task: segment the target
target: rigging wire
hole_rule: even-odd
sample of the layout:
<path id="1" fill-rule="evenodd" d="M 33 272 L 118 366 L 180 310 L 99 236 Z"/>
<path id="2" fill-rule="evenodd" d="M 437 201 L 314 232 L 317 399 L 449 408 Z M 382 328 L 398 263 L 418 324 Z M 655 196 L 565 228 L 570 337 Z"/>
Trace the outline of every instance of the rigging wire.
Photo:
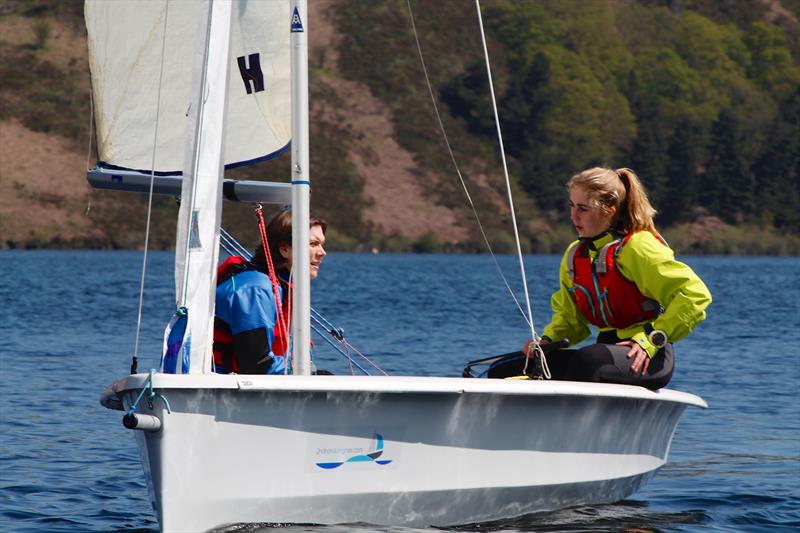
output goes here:
<path id="1" fill-rule="evenodd" d="M 422 51 L 421 44 L 419 38 L 411 5 L 411 0 L 407 0 L 407 4 L 413 33 L 427 86 L 441 133 L 449 155 L 472 211 L 485 244 L 495 265 L 497 271 L 523 318 L 530 327 L 531 324 L 530 319 L 526 315 L 503 273 L 483 227 L 475 205 L 470 194 L 467 186 L 455 157 L 440 114 Z"/>
<path id="2" fill-rule="evenodd" d="M 144 247 L 140 285 L 134 352 L 131 365 L 131 374 L 136 373 L 140 340 L 144 292 L 145 281 L 146 277 L 152 207 L 154 192 L 155 162 L 157 149 L 162 85 L 164 74 L 167 25 L 169 6 L 168 1 L 165 5 L 164 25 L 162 35 L 161 63 L 156 98 L 156 114 L 153 137 L 153 148 L 151 154 L 150 186 L 149 187 L 145 234 Z"/>
<path id="3" fill-rule="evenodd" d="M 522 254 L 514 206 L 502 135 L 500 122 L 490 65 L 488 50 L 484 29 L 480 4 L 480 0 L 475 0 L 484 54 L 487 75 L 490 91 L 495 122 L 507 191 L 509 205 L 516 244 L 519 264 L 527 307 L 529 324 L 531 333 L 531 349 L 526 355 L 530 356 L 532 349 L 540 356 L 546 379 L 551 378 L 545 355 L 539 344 L 539 340 L 536 334 L 533 320 L 532 307 L 528 289 L 526 274 Z M 523 373 L 527 373 L 527 367 L 531 357 L 526 357 Z"/>

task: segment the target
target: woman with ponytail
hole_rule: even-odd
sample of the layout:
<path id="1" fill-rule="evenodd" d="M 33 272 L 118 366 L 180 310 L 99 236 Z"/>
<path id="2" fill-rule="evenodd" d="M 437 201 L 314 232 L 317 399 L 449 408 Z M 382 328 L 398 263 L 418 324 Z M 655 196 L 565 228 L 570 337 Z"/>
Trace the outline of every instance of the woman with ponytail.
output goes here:
<path id="1" fill-rule="evenodd" d="M 666 385 L 672 376 L 674 361 L 673 343 L 685 337 L 706 317 L 705 309 L 712 302 L 709 290 L 691 268 L 675 259 L 673 252 L 655 229 L 653 218 L 656 212 L 650 203 L 643 185 L 632 170 L 595 167 L 576 174 L 568 182 L 571 218 L 579 238 L 567 248 L 560 265 L 560 287 L 551 298 L 553 319 L 544 329 L 540 344 L 567 340 L 571 347 L 590 337 L 590 324 L 600 329 L 595 343 L 581 348 L 553 351 L 546 357 L 553 379 L 632 384 L 658 389 Z M 530 357 L 535 350 L 530 340 L 522 351 Z"/>

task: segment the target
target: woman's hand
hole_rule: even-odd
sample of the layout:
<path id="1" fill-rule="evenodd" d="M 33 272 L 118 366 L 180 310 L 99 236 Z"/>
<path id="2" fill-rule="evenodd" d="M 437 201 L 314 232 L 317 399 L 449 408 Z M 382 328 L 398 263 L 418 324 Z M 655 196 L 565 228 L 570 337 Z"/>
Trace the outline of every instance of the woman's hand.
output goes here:
<path id="1" fill-rule="evenodd" d="M 533 347 L 534 343 L 533 340 L 529 340 L 523 345 L 522 352 L 529 358 L 533 357 Z M 550 343 L 550 339 L 546 338 L 540 338 L 539 343 L 540 345 L 544 345 Z"/>
<path id="2" fill-rule="evenodd" d="M 637 343 L 631 340 L 627 340 L 616 343 L 618 345 L 623 346 L 627 346 L 630 348 L 627 354 L 627 359 L 632 359 L 631 366 L 631 370 L 635 373 L 640 373 L 645 374 L 649 366 L 650 358 L 645 350 Z"/>

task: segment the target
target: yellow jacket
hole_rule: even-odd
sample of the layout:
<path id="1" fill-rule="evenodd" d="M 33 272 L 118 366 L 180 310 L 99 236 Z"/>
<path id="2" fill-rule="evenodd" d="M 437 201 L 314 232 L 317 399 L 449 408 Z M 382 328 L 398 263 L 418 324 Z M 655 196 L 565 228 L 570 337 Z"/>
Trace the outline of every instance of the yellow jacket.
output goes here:
<path id="1" fill-rule="evenodd" d="M 650 231 L 640 231 L 633 234 L 616 258 L 616 265 L 622 275 L 635 283 L 644 296 L 656 300 L 665 311 L 651 322 L 654 329 L 665 331 L 669 342 L 675 342 L 687 336 L 706 316 L 705 310 L 712 300 L 709 290 L 689 266 L 675 259 L 673 251 L 662 243 Z M 551 297 L 553 318 L 543 331 L 542 335 L 553 340 L 569 339 L 572 345 L 578 344 L 590 335 L 589 322 L 578 310 L 569 290 L 573 285 L 568 272 L 567 258 L 570 250 L 581 241 L 575 241 L 567 249 L 560 263 L 560 288 Z M 630 339 L 634 337 L 652 357 L 658 350 L 643 337 L 645 321 L 627 328 L 616 330 L 619 339 Z M 593 262 L 599 250 L 615 238 L 610 234 L 605 234 L 593 241 L 589 249 L 590 256 Z M 600 331 L 607 331 L 613 328 L 607 328 Z"/>

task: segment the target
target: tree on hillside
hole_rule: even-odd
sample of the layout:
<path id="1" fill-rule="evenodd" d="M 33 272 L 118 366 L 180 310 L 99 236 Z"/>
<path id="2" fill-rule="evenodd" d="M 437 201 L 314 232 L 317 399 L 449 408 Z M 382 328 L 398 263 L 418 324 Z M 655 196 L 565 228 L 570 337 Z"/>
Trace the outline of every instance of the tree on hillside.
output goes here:
<path id="1" fill-rule="evenodd" d="M 780 106 L 783 112 L 775 121 L 766 145 L 752 167 L 756 178 L 757 200 L 757 212 L 765 222 L 773 224 L 778 228 L 794 232 L 800 231 L 800 87 Z"/>
<path id="2" fill-rule="evenodd" d="M 743 141 L 739 117 L 732 110 L 724 109 L 712 126 L 709 160 L 706 166 L 705 181 L 702 185 L 704 206 L 727 222 L 732 223 L 742 222 L 753 211 L 754 205 L 755 181 L 748 164 L 746 145 Z"/>
<path id="3" fill-rule="evenodd" d="M 508 151 L 520 163 L 523 186 L 541 209 L 552 209 L 552 201 L 561 195 L 563 178 L 559 173 L 558 169 L 561 164 L 559 153 L 547 124 L 547 111 L 553 107 L 555 98 L 548 86 L 550 79 L 550 60 L 543 54 L 537 54 L 529 64 L 513 80 L 501 102 L 501 118 Z"/>
<path id="4" fill-rule="evenodd" d="M 664 196 L 655 206 L 659 210 L 658 219 L 659 223 L 668 226 L 675 223 L 691 221 L 693 209 L 697 204 L 697 198 L 698 136 L 695 127 L 688 118 L 679 122 L 669 139 L 667 151 L 666 180 L 666 190 Z"/>
<path id="5" fill-rule="evenodd" d="M 781 29 L 756 20 L 750 27 L 743 40 L 749 51 L 750 57 L 748 72 L 748 77 L 775 94 L 781 99 L 790 94 L 800 83 L 800 68 L 793 59 L 786 37 Z"/>
<path id="6" fill-rule="evenodd" d="M 653 204 L 660 205 L 667 192 L 666 174 L 667 160 L 667 143 L 662 132 L 662 118 L 658 101 L 653 101 L 646 104 L 641 103 L 639 109 L 635 110 L 637 118 L 637 135 L 632 144 L 626 160 L 626 165 L 633 169 L 641 179 Z"/>
<path id="7" fill-rule="evenodd" d="M 469 131 L 482 136 L 489 137 L 493 135 L 496 129 L 492 111 L 486 104 L 486 94 L 488 90 L 486 71 L 484 63 L 477 62 L 467 67 L 462 74 L 453 78 L 443 86 L 440 92 L 440 98 L 447 104 L 450 114 L 464 120 Z M 511 139 L 517 138 L 513 133 Z"/>

